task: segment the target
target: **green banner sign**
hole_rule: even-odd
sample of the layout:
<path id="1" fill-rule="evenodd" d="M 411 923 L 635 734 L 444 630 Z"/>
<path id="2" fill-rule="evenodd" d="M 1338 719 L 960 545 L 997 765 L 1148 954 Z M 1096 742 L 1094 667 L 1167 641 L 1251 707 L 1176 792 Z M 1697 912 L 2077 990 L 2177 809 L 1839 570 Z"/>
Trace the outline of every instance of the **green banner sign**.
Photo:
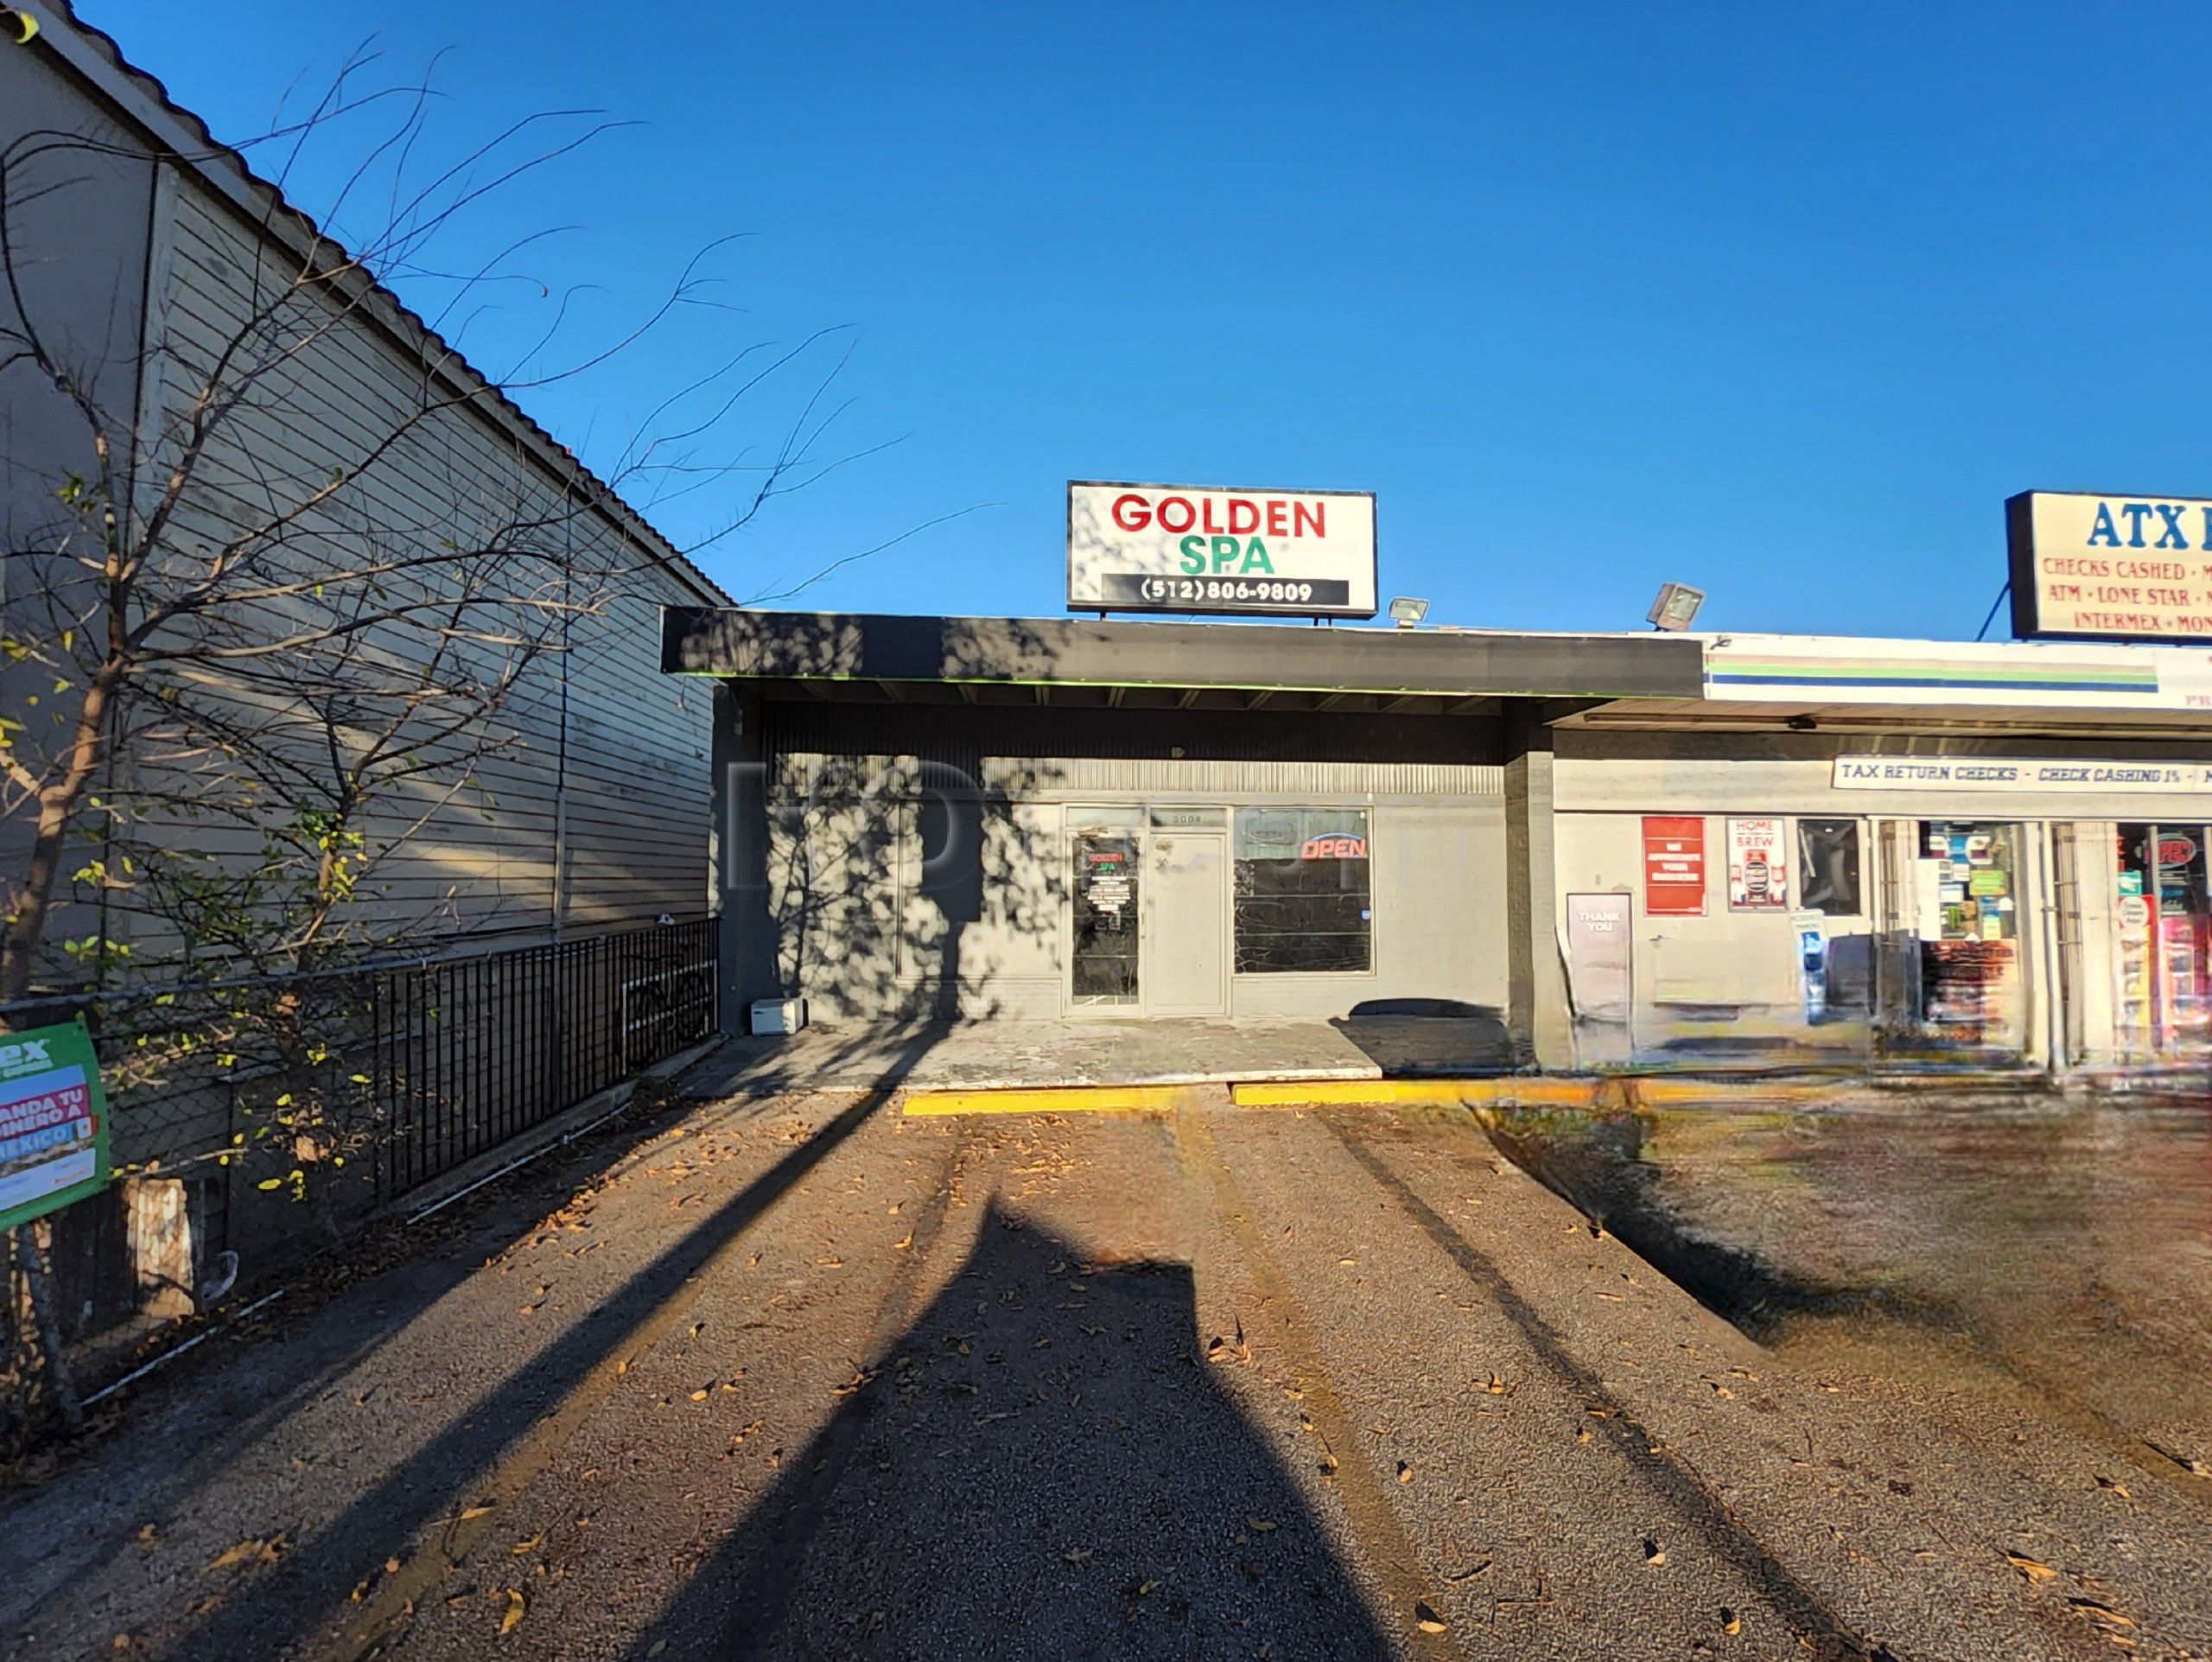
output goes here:
<path id="1" fill-rule="evenodd" d="M 108 1182 L 111 1168 L 106 1107 L 92 1041 L 81 1021 L 0 1035 L 0 1230 L 14 1226 L 99 1192 Z"/>

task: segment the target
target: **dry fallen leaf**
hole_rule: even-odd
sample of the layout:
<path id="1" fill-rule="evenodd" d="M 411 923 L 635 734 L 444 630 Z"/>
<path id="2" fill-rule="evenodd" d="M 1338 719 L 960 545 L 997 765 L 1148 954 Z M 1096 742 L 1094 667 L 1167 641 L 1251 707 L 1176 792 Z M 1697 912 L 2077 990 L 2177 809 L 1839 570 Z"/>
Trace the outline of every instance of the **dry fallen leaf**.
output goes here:
<path id="1" fill-rule="evenodd" d="M 2056 1579 L 2058 1571 L 2050 1565 L 2021 1555 L 2007 1552 L 2005 1556 L 2007 1562 L 2021 1573 L 2032 1584 L 2043 1584 Z"/>
<path id="2" fill-rule="evenodd" d="M 279 1531 L 265 1538 L 250 1538 L 232 1545 L 203 1567 L 203 1573 L 241 1564 L 256 1565 L 273 1563 L 283 1555 L 288 1544 L 283 1532 Z"/>
<path id="3" fill-rule="evenodd" d="M 500 1620 L 499 1631 L 503 1635 L 511 1633 L 522 1621 L 527 1608 L 524 1595 L 518 1589 L 506 1589 L 505 1593 L 505 1607 Z"/>
<path id="4" fill-rule="evenodd" d="M 1396 1472 L 1397 1481 L 1402 1484 L 1409 1484 L 1413 1477 L 1413 1470 L 1409 1463 L 1401 1460 L 1396 1465 Z"/>
<path id="5" fill-rule="evenodd" d="M 1644 1558 L 1648 1566 L 1656 1567 L 1666 1563 L 1666 1554 L 1655 1539 L 1647 1539 L 1643 1544 Z"/>
<path id="6" fill-rule="evenodd" d="M 2079 1595 L 2068 1599 L 2070 1606 L 2093 1620 L 2111 1627 L 2120 1628 L 2133 1628 L 2137 1625 L 2133 1620 L 2098 1600 Z"/>
<path id="7" fill-rule="evenodd" d="M 2212 1478 L 2212 1464 L 2187 1454 L 2164 1447 L 2146 1438 L 2145 1442 L 2146 1446 L 2194 1475 L 2205 1478 Z"/>
<path id="8" fill-rule="evenodd" d="M 1274 1531 L 1277 1527 L 1276 1523 L 1247 1513 L 1245 1519 L 1248 1528 L 1255 1533 L 1266 1533 Z"/>
<path id="9" fill-rule="evenodd" d="M 1417 1601 L 1414 1613 L 1416 1624 L 1421 1632 L 1434 1634 L 1447 1632 L 1448 1624 L 1426 1601 Z"/>
<path id="10" fill-rule="evenodd" d="M 1742 1624 L 1740 1617 L 1732 1610 L 1724 1607 L 1720 1613 L 1722 1632 L 1732 1636 L 1739 1633 Z"/>
<path id="11" fill-rule="evenodd" d="M 460 1520 L 466 1521 L 486 1515 L 496 1509 L 488 1502 L 480 1501 L 462 1509 L 459 1515 Z"/>
<path id="12" fill-rule="evenodd" d="M 511 1550 L 511 1556 L 518 1557 L 525 1556 L 542 1546 L 545 1539 L 545 1532 L 542 1531 L 537 1534 L 515 1544 Z"/>

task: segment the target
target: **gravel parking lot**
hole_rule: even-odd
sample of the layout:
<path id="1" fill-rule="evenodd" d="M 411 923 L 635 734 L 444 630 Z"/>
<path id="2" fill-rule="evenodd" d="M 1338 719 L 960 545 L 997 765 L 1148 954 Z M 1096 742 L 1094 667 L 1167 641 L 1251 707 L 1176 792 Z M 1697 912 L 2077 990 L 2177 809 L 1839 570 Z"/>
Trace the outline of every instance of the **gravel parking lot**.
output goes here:
<path id="1" fill-rule="evenodd" d="M 1466 1113 L 1190 1106 L 1171 1114 L 908 1118 L 880 1096 L 798 1094 L 713 1103 L 599 1135 L 442 1213 L 398 1266 L 278 1305 L 260 1328 L 200 1350 L 125 1399 L 118 1423 L 42 1483 L 0 1500 L 0 1631 L 12 1656 L 236 1658 L 1212 1657 L 2073 1657 L 2212 1655 L 2212 1481 L 2056 1403 L 2029 1372 L 1902 1301 L 1804 1308 L 1734 1326 L 1519 1165 Z"/>

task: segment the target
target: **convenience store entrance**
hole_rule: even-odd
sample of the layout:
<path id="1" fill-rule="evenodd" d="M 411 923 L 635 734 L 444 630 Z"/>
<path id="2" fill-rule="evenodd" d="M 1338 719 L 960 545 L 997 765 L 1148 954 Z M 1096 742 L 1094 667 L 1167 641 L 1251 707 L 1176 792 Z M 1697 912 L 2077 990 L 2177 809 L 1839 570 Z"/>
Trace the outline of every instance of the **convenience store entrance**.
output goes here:
<path id="1" fill-rule="evenodd" d="M 2212 1037 L 2212 977 L 2208 975 L 2208 947 L 2212 945 L 2212 895 L 2208 895 L 2206 848 L 2208 827 L 2201 823 L 2176 824 L 2119 823 L 2113 923 L 2116 1034 L 2125 1050 L 2138 1055 L 2170 1059 L 2202 1050 Z"/>
<path id="2" fill-rule="evenodd" d="M 1917 823 L 1913 897 L 1918 939 L 1917 984 L 1909 992 L 1910 1041 L 1946 1053 L 1995 1053 L 2020 1057 L 2029 1048 L 2028 940 L 2022 922 L 2027 915 L 2027 839 L 2019 823 L 1923 821 Z"/>

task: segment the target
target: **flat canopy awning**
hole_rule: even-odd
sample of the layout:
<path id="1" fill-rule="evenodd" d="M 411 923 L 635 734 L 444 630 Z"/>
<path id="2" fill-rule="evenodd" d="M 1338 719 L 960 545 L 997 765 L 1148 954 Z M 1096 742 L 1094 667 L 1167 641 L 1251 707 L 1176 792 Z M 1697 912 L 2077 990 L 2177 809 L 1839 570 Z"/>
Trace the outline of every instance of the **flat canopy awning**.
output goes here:
<path id="1" fill-rule="evenodd" d="M 2200 742 L 2212 736 L 2212 652 L 2206 648 L 2082 642 L 1973 642 L 1737 634 L 1704 636 L 1706 686 L 1701 697 L 1624 700 L 1567 712 L 1559 724 L 1591 729 L 1705 729 L 1713 732 L 1927 732 Z"/>
<path id="2" fill-rule="evenodd" d="M 666 672 L 793 683 L 936 684 L 967 697 L 981 688 L 1220 690 L 1307 694 L 1327 699 L 1368 697 L 1440 705 L 1503 697 L 1579 699 L 1698 698 L 1703 691 L 1702 649 L 1696 639 L 1656 634 L 1560 634 L 1083 620 L 854 615 L 700 608 L 664 608 L 662 668 Z"/>

